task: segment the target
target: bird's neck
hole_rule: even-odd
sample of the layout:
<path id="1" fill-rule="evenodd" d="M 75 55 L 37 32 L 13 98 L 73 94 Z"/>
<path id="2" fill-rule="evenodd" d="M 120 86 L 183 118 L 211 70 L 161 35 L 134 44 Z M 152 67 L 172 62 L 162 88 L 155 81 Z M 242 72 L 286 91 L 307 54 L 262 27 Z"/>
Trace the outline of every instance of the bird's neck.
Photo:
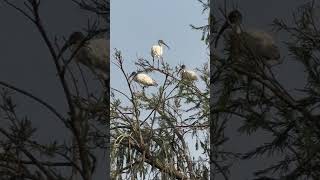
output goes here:
<path id="1" fill-rule="evenodd" d="M 78 48 L 82 48 L 82 47 L 86 46 L 87 42 L 81 43 L 83 42 L 79 42 L 72 44 L 70 47 L 71 51 L 74 51 L 78 49 Z"/>
<path id="2" fill-rule="evenodd" d="M 240 26 L 236 26 L 236 30 L 235 28 L 237 34 L 241 34 L 242 32 L 241 27 Z"/>

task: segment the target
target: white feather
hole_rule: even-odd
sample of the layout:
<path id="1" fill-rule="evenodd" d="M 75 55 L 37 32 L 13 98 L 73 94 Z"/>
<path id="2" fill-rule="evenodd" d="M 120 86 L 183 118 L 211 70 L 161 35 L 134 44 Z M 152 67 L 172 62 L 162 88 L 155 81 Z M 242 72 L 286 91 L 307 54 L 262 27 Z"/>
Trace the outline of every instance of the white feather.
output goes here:
<path id="1" fill-rule="evenodd" d="M 156 86 L 158 85 L 152 78 L 147 75 L 143 73 L 139 73 L 135 75 L 133 79 L 137 82 L 145 86 Z"/>
<path id="2" fill-rule="evenodd" d="M 248 44 L 250 44 L 250 47 L 257 56 L 263 57 L 267 60 L 276 60 L 280 58 L 280 52 L 274 41 L 273 37 L 268 33 L 263 31 L 249 31 L 244 34 L 246 38 L 245 39 Z"/>
<path id="3" fill-rule="evenodd" d="M 263 31 L 253 30 L 246 32 L 252 36 L 252 37 L 256 39 L 260 42 L 265 46 L 267 46 L 275 44 L 273 37 L 268 33 Z"/>
<path id="4" fill-rule="evenodd" d="M 151 56 L 155 58 L 159 58 L 162 57 L 163 53 L 163 47 L 160 45 L 153 45 L 151 49 Z"/>
<path id="5" fill-rule="evenodd" d="M 77 52 L 75 56 L 76 60 L 91 69 L 94 69 L 99 71 L 98 73 L 104 76 L 104 77 L 107 76 L 107 70 L 109 66 L 110 51 L 109 49 L 110 45 L 110 41 L 105 38 L 98 38 L 96 39 L 92 39 L 90 40 L 81 47 Z M 73 52 L 78 48 L 79 44 L 74 44 L 76 45 L 71 46 L 71 51 Z"/>
<path id="6" fill-rule="evenodd" d="M 194 71 L 185 69 L 184 68 L 181 72 L 181 77 L 186 80 L 194 81 L 198 79 L 197 75 Z"/>

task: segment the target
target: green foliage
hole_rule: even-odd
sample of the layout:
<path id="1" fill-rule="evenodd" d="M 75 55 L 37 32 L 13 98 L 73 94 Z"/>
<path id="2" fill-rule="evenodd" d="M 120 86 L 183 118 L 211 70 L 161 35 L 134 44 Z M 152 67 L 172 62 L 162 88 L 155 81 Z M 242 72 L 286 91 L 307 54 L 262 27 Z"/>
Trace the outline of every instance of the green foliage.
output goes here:
<path id="1" fill-rule="evenodd" d="M 248 54 L 233 55 L 234 48 L 230 45 L 234 40 L 226 38 L 225 45 L 226 49 L 223 55 L 219 55 L 215 54 L 211 60 L 211 85 L 213 88 L 211 104 L 211 114 L 212 120 L 217 124 L 223 122 L 223 124 L 230 124 L 234 120 L 241 121 L 241 125 L 238 131 L 242 134 L 253 136 L 257 133 L 261 133 L 268 134 L 272 138 L 270 142 L 261 142 L 261 145 L 241 155 L 241 159 L 250 159 L 255 157 L 264 158 L 275 156 L 283 158 L 274 164 L 255 172 L 254 175 L 259 179 L 266 178 L 272 174 L 274 177 L 286 179 L 318 179 L 320 171 L 317 169 L 319 162 L 319 153 L 318 149 L 319 145 L 320 129 L 318 118 L 319 108 L 319 43 L 318 38 L 320 34 L 317 28 L 319 24 L 318 19 L 319 19 L 318 8 L 315 1 L 311 1 L 303 4 L 293 15 L 293 25 L 290 25 L 282 20 L 276 18 L 273 25 L 276 30 L 286 34 L 290 37 L 288 41 L 284 43 L 291 55 L 283 61 L 289 61 L 293 59 L 305 69 L 306 85 L 297 89 L 289 89 L 278 80 L 278 75 L 274 73 L 274 65 L 269 65 L 259 58 Z M 217 151 L 211 148 L 211 151 Z M 265 65 L 260 66 L 261 63 Z"/>
<path id="2" fill-rule="evenodd" d="M 151 176 L 155 178 L 175 179 L 190 177 L 192 178 L 201 177 L 203 172 L 202 168 L 207 167 L 205 158 L 200 161 L 191 159 L 190 146 L 191 137 L 196 137 L 197 142 L 201 143 L 203 149 L 208 142 L 200 136 L 208 136 L 205 130 L 208 126 L 209 93 L 208 89 L 209 79 L 208 77 L 209 73 L 208 64 L 198 70 L 201 82 L 191 82 L 180 78 L 179 70 L 179 66 L 172 68 L 168 63 L 162 63 L 160 67 L 156 67 L 150 64 L 151 60 L 141 58 L 137 60 L 136 65 L 138 71 L 142 71 L 149 74 L 157 74 L 161 79 L 157 78 L 159 86 L 154 91 L 150 88 L 141 89 L 138 84 L 130 80 L 125 70 L 121 52 L 117 50 L 115 53 L 115 63 L 123 74 L 123 77 L 127 85 L 126 89 L 113 89 L 111 100 L 111 112 L 114 116 L 111 117 L 112 127 L 113 161 L 113 178 L 128 177 L 135 178 L 140 177 Z M 203 152 L 204 158 L 208 152 L 207 149 Z M 126 149 L 127 151 L 120 151 L 120 149 Z"/>

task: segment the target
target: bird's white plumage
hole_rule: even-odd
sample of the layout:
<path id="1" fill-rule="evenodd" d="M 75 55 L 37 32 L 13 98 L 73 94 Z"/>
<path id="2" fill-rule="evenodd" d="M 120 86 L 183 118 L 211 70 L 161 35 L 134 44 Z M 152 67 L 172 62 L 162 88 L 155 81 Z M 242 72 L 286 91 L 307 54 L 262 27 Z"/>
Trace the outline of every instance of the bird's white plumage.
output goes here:
<path id="1" fill-rule="evenodd" d="M 133 80 L 143 85 L 144 86 L 157 86 L 157 84 L 151 77 L 146 74 L 142 73 L 137 73 L 139 74 L 134 75 Z"/>
<path id="2" fill-rule="evenodd" d="M 268 61 L 272 60 L 276 60 L 280 59 L 280 52 L 274 41 L 273 37 L 268 33 L 263 31 L 255 30 L 247 31 L 243 31 L 243 28 L 241 27 L 242 21 L 242 14 L 237 10 L 232 10 L 228 15 L 227 20 L 221 28 L 216 39 L 215 45 L 216 47 L 220 36 L 226 28 L 230 28 L 233 30 L 228 34 L 230 35 L 232 44 L 237 45 L 231 48 L 235 48 L 241 52 L 246 52 L 243 54 L 247 54 L 248 50 L 250 50 L 249 53 Z M 241 41 L 241 43 L 237 42 Z"/>
<path id="3" fill-rule="evenodd" d="M 163 53 L 163 47 L 160 45 L 153 45 L 151 49 L 151 56 L 155 58 L 159 58 L 162 57 Z"/>
<path id="4" fill-rule="evenodd" d="M 258 31 L 254 30 L 256 31 L 247 31 L 242 33 L 245 41 L 246 41 L 249 46 L 257 56 L 263 57 L 267 60 L 275 60 L 280 58 L 280 52 L 274 41 L 273 37 L 268 33 L 263 31 Z"/>
<path id="5" fill-rule="evenodd" d="M 194 71 L 185 69 L 182 69 L 181 73 L 181 77 L 186 80 L 193 81 L 197 80 L 198 79 L 197 75 Z"/>
<path id="6" fill-rule="evenodd" d="M 87 42 L 79 49 L 75 55 L 75 59 L 79 62 L 92 69 L 98 70 L 103 76 L 107 76 L 107 70 L 109 66 L 110 51 L 109 49 L 110 45 L 110 41 L 105 38 L 95 38 L 97 39 L 92 39 Z M 79 44 L 77 43 L 70 47 L 72 52 L 73 52 L 78 49 Z"/>
<path id="7" fill-rule="evenodd" d="M 246 32 L 248 34 L 258 42 L 259 42 L 260 46 L 265 47 L 275 45 L 275 42 L 273 37 L 268 33 L 264 31 L 255 30 L 251 30 Z"/>
<path id="8" fill-rule="evenodd" d="M 256 57 L 260 57 L 267 61 L 275 60 L 276 61 L 281 58 L 280 57 L 280 53 L 279 49 L 276 44 L 273 37 L 267 32 L 261 31 L 252 30 L 250 31 L 242 31 L 240 34 L 236 35 L 232 31 L 228 33 L 227 32 L 227 37 L 230 38 L 231 42 L 236 42 L 240 40 L 239 47 L 240 52 L 246 54 L 251 54 L 253 53 Z M 247 51 L 250 50 L 249 52 Z"/>

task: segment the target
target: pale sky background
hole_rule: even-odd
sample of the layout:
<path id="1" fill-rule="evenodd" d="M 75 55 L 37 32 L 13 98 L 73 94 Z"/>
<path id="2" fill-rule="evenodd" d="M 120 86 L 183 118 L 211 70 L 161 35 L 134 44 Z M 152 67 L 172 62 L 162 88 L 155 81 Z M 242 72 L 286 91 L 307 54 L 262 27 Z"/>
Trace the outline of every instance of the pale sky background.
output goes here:
<path id="1" fill-rule="evenodd" d="M 171 50 L 165 52 L 165 58 L 172 66 L 183 62 L 190 68 L 198 67 L 207 61 L 206 48 L 200 40 L 201 33 L 190 29 L 189 24 L 202 25 L 206 22 L 206 16 L 201 14 L 202 6 L 195 0 L 164 0 L 160 1 L 152 0 L 111 0 L 111 48 L 117 48 L 122 51 L 127 68 L 131 73 L 135 68 L 133 63 L 137 55 L 150 58 L 150 48 L 158 39 L 162 39 L 170 46 Z M 53 65 L 47 49 L 34 26 L 18 13 L 0 2 L 0 21 L 2 22 L 0 38 L 3 43 L 0 44 L 0 79 L 27 90 L 44 99 L 56 107 L 60 112 L 65 113 L 65 103 L 61 87 L 58 82 Z M 50 32 L 51 39 L 54 35 L 67 36 L 73 31 L 86 27 L 87 15 L 70 1 L 62 0 L 42 0 L 41 13 L 45 21 L 45 26 Z M 268 0 L 260 1 L 238 0 L 238 5 L 243 13 L 245 26 L 255 28 L 270 29 L 267 25 L 276 17 L 290 19 L 293 8 L 305 1 L 295 0 Z M 23 116 L 28 114 L 39 131 L 37 138 L 43 142 L 55 139 L 63 139 L 67 135 L 63 126 L 56 122 L 55 117 L 42 108 L 34 101 L 17 96 L 18 102 L 25 102 L 19 106 Z M 284 64 L 275 69 L 278 73 L 279 80 L 284 83 L 287 88 L 291 89 L 304 83 L 303 68 L 290 58 L 286 58 Z M 251 137 L 238 137 L 235 131 L 240 122 L 234 121 L 226 131 L 232 137 L 226 148 L 242 152 L 254 147 L 262 142 L 268 142 L 268 137 L 262 134 Z M 231 173 L 231 180 L 251 179 L 252 171 L 264 166 L 274 159 L 261 159 L 263 160 L 242 161 L 233 167 Z M 111 83 L 113 87 L 121 87 L 119 74 L 111 68 Z M 104 177 L 102 160 L 99 167 L 100 171 L 96 178 Z M 280 43 L 287 38 L 282 34 L 278 34 L 276 40 Z M 282 57 L 289 57 L 285 49 L 282 49 Z"/>
<path id="2" fill-rule="evenodd" d="M 152 45 L 156 43 L 160 39 L 164 40 L 170 47 L 170 50 L 165 49 L 164 60 L 174 67 L 180 63 L 185 63 L 188 68 L 195 68 L 207 61 L 206 48 L 203 42 L 200 41 L 201 36 L 201 32 L 192 30 L 188 24 L 202 25 L 207 22 L 206 16 L 201 14 L 202 10 L 201 4 L 194 0 L 187 0 L 182 2 L 177 0 L 164 0 L 162 1 L 148 0 L 128 1 L 122 0 L 111 0 L 111 49 L 116 48 L 122 51 L 125 62 L 126 68 L 130 70 L 129 73 L 135 70 L 134 63 L 137 56 L 151 59 L 150 50 Z M 115 70 L 115 66 L 111 65 L 111 83 L 113 87 L 121 87 L 121 84 L 119 80 L 119 71 Z"/>
<path id="3" fill-rule="evenodd" d="M 168 62 L 172 68 L 181 63 L 185 64 L 188 69 L 201 68 L 204 63 L 208 62 L 208 50 L 205 44 L 201 39 L 202 31 L 191 30 L 190 24 L 199 25 L 206 25 L 208 14 L 202 14 L 202 4 L 195 0 L 186 0 L 182 1 L 176 0 L 165 0 L 161 1 L 149 0 L 127 1 L 123 0 L 111 0 L 111 45 L 112 53 L 114 48 L 121 50 L 124 58 L 124 65 L 128 74 L 136 70 L 134 63 L 138 57 L 143 57 L 152 61 L 150 53 L 151 46 L 157 43 L 160 38 L 170 46 L 170 51 L 165 48 L 164 55 L 164 61 Z M 123 76 L 117 67 L 111 64 L 111 86 L 128 93 L 128 89 Z M 189 141 L 189 146 L 191 150 L 191 154 L 196 157 L 200 154 L 195 151 L 194 142 Z M 160 80 L 159 74 L 151 73 L 149 75 L 156 80 Z M 152 87 L 145 91 L 151 92 L 157 89 Z M 160 77 L 163 81 L 163 76 Z M 116 95 L 122 96 L 116 93 Z"/>
<path id="4" fill-rule="evenodd" d="M 159 39 L 163 39 L 172 49 L 165 52 L 165 59 L 173 65 L 177 65 L 181 61 L 192 68 L 198 67 L 207 60 L 206 49 L 204 45 L 200 40 L 201 34 L 191 30 L 187 25 L 192 24 L 201 25 L 206 22 L 206 16 L 201 14 L 202 9 L 199 3 L 195 0 L 182 1 L 174 0 L 166 0 L 162 1 L 148 0 L 129 1 L 119 0 L 112 0 L 111 25 L 111 48 L 117 48 L 122 51 L 127 69 L 129 74 L 135 69 L 133 62 L 136 58 L 141 56 L 150 58 L 150 47 Z M 237 5 L 243 14 L 243 22 L 246 29 L 259 29 L 270 32 L 272 20 L 277 17 L 287 20 L 291 20 L 292 11 L 303 1 L 293 0 L 288 0 L 280 1 L 276 0 L 260 1 L 228 1 L 229 9 Z M 280 66 L 274 69 L 279 80 L 286 88 L 291 90 L 302 85 L 305 79 L 302 66 L 297 63 L 289 57 L 287 50 L 283 46 L 283 41 L 287 41 L 287 36 L 282 33 L 276 33 L 274 36 L 281 49 L 281 55 L 284 59 L 284 63 Z M 224 146 L 228 150 L 232 150 L 240 152 L 244 152 L 251 149 L 264 142 L 269 142 L 270 137 L 263 133 L 258 133 L 250 137 L 244 136 L 240 136 L 236 131 L 239 126 L 240 122 L 236 120 L 229 123 L 226 133 L 232 139 Z M 257 159 L 235 163 L 231 170 L 231 180 L 251 179 L 253 171 L 263 167 L 278 159 L 278 157 L 273 158 Z M 111 69 L 111 86 L 118 88 L 122 87 L 121 83 L 122 81 L 117 70 Z M 222 5 L 223 0 L 218 0 L 211 4 L 216 7 Z"/>

